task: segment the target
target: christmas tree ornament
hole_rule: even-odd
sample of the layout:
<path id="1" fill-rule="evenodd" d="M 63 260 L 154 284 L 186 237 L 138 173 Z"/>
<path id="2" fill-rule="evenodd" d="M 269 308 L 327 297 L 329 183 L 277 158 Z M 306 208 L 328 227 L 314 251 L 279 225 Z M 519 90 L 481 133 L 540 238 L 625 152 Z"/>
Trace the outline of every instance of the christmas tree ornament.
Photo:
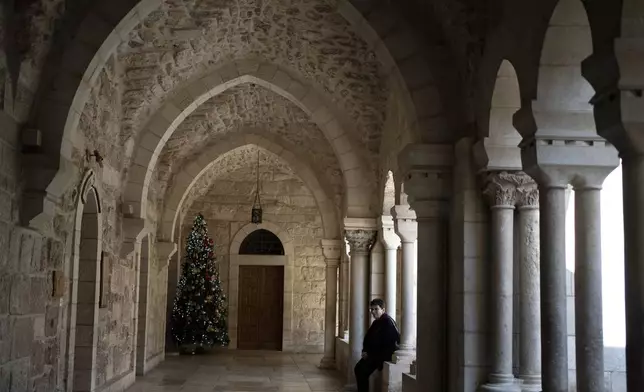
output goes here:
<path id="1" fill-rule="evenodd" d="M 190 354 L 201 353 L 215 346 L 227 346 L 229 342 L 227 323 L 227 317 L 226 298 L 222 288 L 218 269 L 215 262 L 213 241 L 209 238 L 206 224 L 203 215 L 199 214 L 194 221 L 192 229 L 187 239 L 186 254 L 182 268 L 182 274 L 178 284 L 172 312 L 171 325 L 171 333 L 181 352 Z"/>

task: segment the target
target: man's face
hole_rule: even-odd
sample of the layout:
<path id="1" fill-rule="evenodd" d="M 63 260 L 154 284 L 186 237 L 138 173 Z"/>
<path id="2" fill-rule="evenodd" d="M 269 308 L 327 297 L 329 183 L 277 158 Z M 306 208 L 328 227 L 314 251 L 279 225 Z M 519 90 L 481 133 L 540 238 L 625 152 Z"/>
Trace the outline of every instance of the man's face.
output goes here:
<path id="1" fill-rule="evenodd" d="M 371 306 L 370 307 L 370 312 L 373 318 L 375 319 L 379 319 L 385 312 L 385 310 L 378 305 L 373 305 Z"/>

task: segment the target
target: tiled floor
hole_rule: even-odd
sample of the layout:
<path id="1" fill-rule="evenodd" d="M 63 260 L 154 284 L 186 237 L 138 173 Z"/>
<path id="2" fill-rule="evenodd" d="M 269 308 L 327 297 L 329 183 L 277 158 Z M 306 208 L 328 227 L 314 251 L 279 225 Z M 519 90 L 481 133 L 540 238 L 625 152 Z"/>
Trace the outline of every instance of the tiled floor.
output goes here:
<path id="1" fill-rule="evenodd" d="M 137 378 L 137 382 L 126 392 L 230 392 L 245 391 L 282 392 L 341 391 L 343 385 L 337 372 L 317 369 L 321 355 L 288 354 L 276 352 L 239 351 L 230 350 L 199 356 L 190 356 L 168 355 L 163 363 L 143 377 Z"/>

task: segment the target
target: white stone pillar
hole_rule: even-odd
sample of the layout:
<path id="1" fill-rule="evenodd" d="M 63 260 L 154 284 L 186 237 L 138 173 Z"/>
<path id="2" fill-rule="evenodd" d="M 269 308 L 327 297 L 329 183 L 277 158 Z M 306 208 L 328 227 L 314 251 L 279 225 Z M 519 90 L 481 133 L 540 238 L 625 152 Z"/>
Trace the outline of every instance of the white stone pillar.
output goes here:
<path id="1" fill-rule="evenodd" d="M 603 182 L 616 165 L 608 167 L 596 167 L 591 172 L 575 178 L 573 185 L 575 192 L 575 283 L 576 366 L 577 387 L 580 391 L 589 392 L 603 392 L 605 388 L 604 384 L 603 327 L 602 301 L 601 212 L 600 194 Z"/>
<path id="2" fill-rule="evenodd" d="M 543 391 L 562 392 L 568 392 L 568 369 L 566 283 L 565 232 L 565 195 L 567 184 L 551 182 L 539 185 L 540 200 L 541 280 L 541 331 Z"/>
<path id="3" fill-rule="evenodd" d="M 568 374 L 567 315 L 565 237 L 566 191 L 569 183 L 582 190 L 589 186 L 594 187 L 602 183 L 605 176 L 619 164 L 616 150 L 603 139 L 589 133 L 583 141 L 569 140 L 558 140 L 546 135 L 539 135 L 538 131 L 535 137 L 522 141 L 522 160 L 524 168 L 539 184 L 540 211 L 541 270 L 542 381 L 543 390 L 549 392 L 567 392 L 569 387 Z M 576 281 L 583 279 L 584 284 L 593 288 L 581 287 L 587 292 L 581 293 L 582 299 L 580 304 L 583 310 L 576 309 L 576 317 L 586 318 L 589 322 L 596 319 L 582 313 L 596 311 L 588 309 L 589 303 L 595 303 L 597 299 L 590 299 L 590 291 L 596 290 L 601 293 L 602 288 L 596 286 L 597 280 L 588 283 L 585 278 L 575 277 Z M 599 370 L 592 370 L 595 360 L 588 359 L 580 372 L 580 358 L 577 358 L 577 379 L 580 390 L 586 390 L 579 385 L 587 385 L 587 381 L 581 379 L 590 372 L 594 374 Z M 587 264 L 594 265 L 602 258 L 582 253 L 576 264 L 583 269 Z M 591 342 L 598 333 L 595 329 L 591 334 L 594 338 L 584 337 L 580 339 L 577 331 L 576 345 L 586 346 L 592 351 L 597 342 Z M 530 124 L 531 113 L 516 114 L 514 124 Z M 581 329 L 594 328 L 585 324 Z M 592 242 L 598 237 L 591 234 Z M 584 234 L 582 240 L 589 241 Z M 584 356 L 592 354 L 580 353 Z M 589 204 L 595 204 L 591 199 Z"/>
<path id="4" fill-rule="evenodd" d="M 397 205 L 393 207 L 391 211 L 393 217 L 396 233 L 400 237 L 402 245 L 401 288 L 402 309 L 400 326 L 401 334 L 400 348 L 395 352 L 394 362 L 410 364 L 415 358 L 416 353 L 417 321 L 416 317 L 417 311 L 417 305 L 414 290 L 417 256 L 415 243 L 418 235 L 418 226 L 415 212 L 408 206 Z"/>
<path id="5" fill-rule="evenodd" d="M 320 364 L 320 368 L 327 369 L 331 369 L 335 368 L 335 340 L 336 318 L 337 292 L 338 270 L 344 242 L 340 240 L 330 240 L 322 239 L 321 244 L 326 264 L 326 292 L 325 315 L 325 338 L 324 355 Z"/>
<path id="6" fill-rule="evenodd" d="M 374 245 L 372 246 L 371 253 L 369 273 L 369 301 L 376 298 L 383 298 L 385 294 L 385 282 L 384 269 L 385 257 L 384 246 L 377 235 Z M 370 316 L 367 320 L 367 329 L 373 321 Z"/>
<path id="7" fill-rule="evenodd" d="M 452 194 L 452 170 L 454 162 L 453 145 L 409 144 L 400 152 L 398 159 L 399 167 L 404 179 L 405 191 L 409 197 L 410 206 L 416 213 L 418 228 L 417 261 L 418 259 L 417 326 L 416 376 L 418 385 L 422 385 L 425 392 L 443 392 L 448 390 L 447 319 L 448 245 L 448 222 L 450 210 L 449 202 Z"/>
<path id="8" fill-rule="evenodd" d="M 369 260 L 370 250 L 374 243 L 377 235 L 375 220 L 351 220 L 347 218 L 345 221 L 345 235 L 350 246 L 351 266 L 350 277 L 351 281 L 350 300 L 350 331 L 349 335 L 350 351 L 351 358 L 349 362 L 348 360 L 350 380 L 353 380 L 353 368 L 357 362 L 361 359 L 363 338 L 366 332 L 366 328 L 368 317 L 368 303 L 367 286 L 368 278 L 367 273 Z"/>
<path id="9" fill-rule="evenodd" d="M 540 253 L 539 230 L 539 195 L 536 183 L 531 181 L 518 188 L 517 204 L 519 212 L 519 237 L 520 291 L 519 295 L 520 301 L 520 328 L 519 361 L 520 365 L 519 376 L 522 382 L 522 392 L 538 392 L 542 391 L 541 380 L 541 340 L 540 291 Z"/>
<path id="10" fill-rule="evenodd" d="M 518 391 L 520 387 L 515 383 L 513 372 L 513 277 L 514 210 L 516 201 L 516 189 L 517 179 L 515 174 L 506 172 L 494 172 L 487 175 L 485 193 L 488 197 L 491 209 L 491 221 L 490 238 L 492 251 L 491 256 L 491 302 L 492 306 L 491 347 L 492 356 L 490 373 L 488 377 L 488 383 L 481 386 L 481 391 Z"/>
<path id="11" fill-rule="evenodd" d="M 348 303 L 347 299 L 349 295 L 348 291 L 349 287 L 348 285 L 349 275 L 349 259 L 344 248 L 340 259 L 339 278 L 339 285 L 340 283 L 339 292 L 339 320 L 338 337 L 345 339 L 348 335 Z M 346 244 L 344 241 L 342 246 L 346 248 Z"/>
<path id="12" fill-rule="evenodd" d="M 395 232 L 393 218 L 390 216 L 381 216 L 381 222 L 380 238 L 385 250 L 385 299 L 387 313 L 395 320 L 397 309 L 396 303 L 397 299 L 397 250 L 401 242 L 399 237 Z"/>

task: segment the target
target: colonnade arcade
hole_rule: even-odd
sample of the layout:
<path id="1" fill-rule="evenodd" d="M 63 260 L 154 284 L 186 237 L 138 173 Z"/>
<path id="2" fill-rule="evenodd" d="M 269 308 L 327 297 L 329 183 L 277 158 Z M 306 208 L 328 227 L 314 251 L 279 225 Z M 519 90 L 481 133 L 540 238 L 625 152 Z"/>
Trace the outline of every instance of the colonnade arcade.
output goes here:
<path id="1" fill-rule="evenodd" d="M 381 297 L 401 330 L 401 342 L 392 359 L 371 378 L 375 390 L 415 392 L 533 391 L 644 392 L 644 96 L 644 8 L 640 0 L 606 1 L 567 0 L 521 1 L 412 0 L 403 2 L 343 0 L 263 1 L 139 0 L 35 1 L 2 3 L 0 65 L 0 330 L 0 391 L 122 392 L 164 360 L 171 347 L 167 326 L 192 216 L 203 211 L 208 223 L 229 308 L 230 350 L 246 348 L 242 331 L 243 272 L 259 266 L 278 270 L 274 345 L 285 352 L 321 355 L 320 368 L 337 370 L 349 389 L 354 388 L 353 367 L 361 355 L 362 339 L 370 324 L 369 300 Z M 602 186 L 620 167 L 624 210 L 605 208 Z M 270 237 L 280 254 L 246 254 L 241 244 L 258 230 Z M 606 345 L 607 324 L 624 319 L 623 337 L 614 348 Z M 264 221 L 249 223 L 254 194 L 262 194 Z M 605 213 L 624 220 L 606 224 Z M 606 296 L 620 299 L 606 308 Z"/>

